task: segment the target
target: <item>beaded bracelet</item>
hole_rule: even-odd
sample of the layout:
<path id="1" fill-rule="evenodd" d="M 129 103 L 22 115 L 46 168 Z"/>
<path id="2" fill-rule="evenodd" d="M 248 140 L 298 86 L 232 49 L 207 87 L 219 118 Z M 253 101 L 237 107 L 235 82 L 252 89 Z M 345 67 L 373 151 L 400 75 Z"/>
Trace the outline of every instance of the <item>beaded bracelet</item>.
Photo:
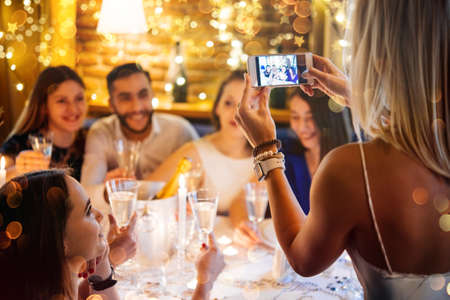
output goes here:
<path id="1" fill-rule="evenodd" d="M 278 151 L 279 150 L 281 149 L 281 141 L 278 139 L 274 139 L 266 142 L 264 142 L 258 145 L 254 148 L 252 153 L 254 158 L 255 157 L 258 155 L 258 153 L 262 148 L 273 145 L 276 145 Z"/>
<path id="2" fill-rule="evenodd" d="M 280 158 L 284 159 L 284 154 L 280 152 L 266 151 L 262 153 L 257 155 L 254 159 L 254 161 L 262 161 L 271 158 Z"/>

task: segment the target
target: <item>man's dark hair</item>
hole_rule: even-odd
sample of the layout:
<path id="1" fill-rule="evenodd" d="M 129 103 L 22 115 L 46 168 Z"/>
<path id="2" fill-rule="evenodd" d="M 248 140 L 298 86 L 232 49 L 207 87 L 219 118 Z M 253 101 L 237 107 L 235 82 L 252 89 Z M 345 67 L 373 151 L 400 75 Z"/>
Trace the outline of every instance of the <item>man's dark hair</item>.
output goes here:
<path id="1" fill-rule="evenodd" d="M 149 81 L 150 82 L 151 82 L 151 78 L 149 72 L 144 70 L 140 64 L 136 63 L 128 63 L 115 67 L 107 76 L 107 86 L 109 94 L 111 95 L 113 88 L 113 83 L 118 79 L 128 77 L 136 73 L 142 73 L 146 76 Z"/>

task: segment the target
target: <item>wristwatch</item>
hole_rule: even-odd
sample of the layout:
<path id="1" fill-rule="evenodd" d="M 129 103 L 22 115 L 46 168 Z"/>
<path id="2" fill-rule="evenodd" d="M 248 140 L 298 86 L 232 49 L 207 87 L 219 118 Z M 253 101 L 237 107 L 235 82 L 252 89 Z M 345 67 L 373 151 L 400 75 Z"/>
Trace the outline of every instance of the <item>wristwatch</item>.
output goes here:
<path id="1" fill-rule="evenodd" d="M 111 265 L 111 273 L 107 278 L 103 280 L 100 276 L 96 275 L 93 275 L 88 278 L 88 281 L 93 290 L 98 291 L 104 290 L 113 286 L 117 283 L 117 282 L 118 281 L 113 279 L 114 271 L 113 267 Z"/>
<path id="2" fill-rule="evenodd" d="M 267 176 L 270 171 L 277 168 L 285 169 L 284 160 L 285 159 L 274 157 L 266 160 L 260 161 L 255 161 L 254 166 L 254 170 L 258 181 L 263 181 Z"/>

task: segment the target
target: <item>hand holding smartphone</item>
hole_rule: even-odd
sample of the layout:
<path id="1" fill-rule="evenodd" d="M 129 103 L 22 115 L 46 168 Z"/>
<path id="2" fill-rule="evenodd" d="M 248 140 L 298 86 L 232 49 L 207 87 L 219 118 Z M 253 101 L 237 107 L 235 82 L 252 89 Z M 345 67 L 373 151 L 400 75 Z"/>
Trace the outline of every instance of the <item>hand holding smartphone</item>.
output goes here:
<path id="1" fill-rule="evenodd" d="M 313 66 L 313 60 L 312 53 L 306 52 L 307 53 L 291 54 L 279 54 L 271 55 L 249 56 L 247 66 L 251 81 L 251 85 L 254 87 L 284 87 L 297 86 L 301 84 L 313 84 L 313 79 L 308 80 L 301 77 L 301 74 L 306 70 Z"/>

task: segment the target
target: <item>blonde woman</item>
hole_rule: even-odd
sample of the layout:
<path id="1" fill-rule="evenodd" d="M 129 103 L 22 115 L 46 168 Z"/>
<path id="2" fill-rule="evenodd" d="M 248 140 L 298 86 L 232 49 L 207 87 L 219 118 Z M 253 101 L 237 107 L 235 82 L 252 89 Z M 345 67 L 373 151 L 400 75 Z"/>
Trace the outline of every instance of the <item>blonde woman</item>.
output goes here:
<path id="1" fill-rule="evenodd" d="M 331 96 L 338 96 L 352 108 L 356 122 L 373 138 L 367 143 L 346 145 L 330 152 L 322 161 L 313 179 L 311 190 L 311 209 L 307 219 L 302 212 L 290 188 L 281 168 L 266 168 L 270 205 L 278 239 L 291 264 L 300 275 L 307 276 L 318 274 L 332 264 L 345 249 L 349 252 L 365 292 L 365 299 L 448 299 L 446 284 L 450 281 L 450 229 L 448 225 L 450 190 L 450 132 L 448 80 L 449 0 L 405 0 L 356 0 L 353 16 L 351 85 L 345 76 L 327 59 L 315 55 L 313 68 L 302 77 L 315 79 L 314 85 L 302 88 L 311 95 L 316 87 Z M 256 90 L 251 88 L 247 79 L 246 89 L 236 118 L 254 146 L 275 139 L 275 126 L 267 108 L 269 89 Z M 260 153 L 268 150 L 277 151 L 274 146 L 260 147 Z M 252 106 L 256 102 L 260 103 L 259 108 Z"/>

